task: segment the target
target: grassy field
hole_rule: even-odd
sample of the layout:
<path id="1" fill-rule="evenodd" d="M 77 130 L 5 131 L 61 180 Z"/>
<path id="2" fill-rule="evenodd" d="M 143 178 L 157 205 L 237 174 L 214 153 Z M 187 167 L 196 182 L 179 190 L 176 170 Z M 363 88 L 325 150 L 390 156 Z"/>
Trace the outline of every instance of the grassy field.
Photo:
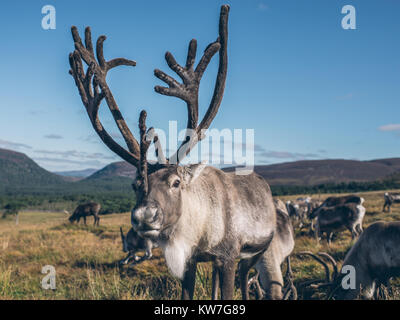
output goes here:
<path id="1" fill-rule="evenodd" d="M 0 219 L 0 299 L 180 299 L 180 283 L 169 275 L 160 251 L 155 249 L 155 258 L 130 268 L 118 268 L 118 260 L 124 257 L 119 236 L 119 227 L 123 226 L 126 233 L 129 227 L 129 213 L 101 216 L 101 227 L 70 225 L 64 213 L 50 212 L 21 212 L 18 226 L 12 218 Z M 316 240 L 308 234 L 307 230 L 297 230 L 296 235 L 296 243 L 295 252 L 306 250 L 314 252 L 325 251 L 331 254 L 340 263 L 351 245 L 350 233 L 346 231 L 339 233 L 330 248 L 324 240 L 317 245 Z M 366 199 L 365 206 L 367 210 L 363 228 L 376 221 L 381 220 L 391 221 L 400 219 L 400 206 L 393 207 L 392 213 L 382 213 L 383 199 L 383 192 L 372 192 L 360 194 Z M 312 260 L 292 257 L 295 284 L 297 285 L 306 280 L 324 278 L 324 269 Z M 211 299 L 211 264 L 199 264 L 197 276 L 195 299 Z M 42 290 L 41 281 L 44 276 L 41 271 L 45 265 L 53 265 L 56 270 L 56 290 Z M 299 299 L 324 299 L 327 291 L 299 288 Z M 394 282 L 392 299 L 400 299 L 400 282 Z M 240 299 L 240 291 L 236 285 L 235 298 Z M 284 197 L 283 200 L 297 198 L 297 196 Z M 329 195 L 322 195 L 323 200 Z"/>

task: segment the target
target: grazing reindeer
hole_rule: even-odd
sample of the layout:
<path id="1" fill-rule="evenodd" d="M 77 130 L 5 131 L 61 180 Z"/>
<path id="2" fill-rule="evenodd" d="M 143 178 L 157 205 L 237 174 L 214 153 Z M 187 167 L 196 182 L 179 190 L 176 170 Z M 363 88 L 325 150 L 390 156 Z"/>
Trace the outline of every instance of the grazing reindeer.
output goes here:
<path id="1" fill-rule="evenodd" d="M 318 210 L 317 208 L 318 214 L 316 218 L 315 231 L 315 235 L 318 242 L 324 231 L 327 235 L 328 244 L 330 245 L 334 230 L 335 231 L 339 231 L 347 228 L 352 234 L 352 239 L 361 234 L 362 230 L 362 224 L 366 209 L 362 205 L 358 205 L 355 203 L 346 203 L 348 204 L 333 206 L 335 207 L 320 207 Z"/>
<path id="2" fill-rule="evenodd" d="M 243 299 L 249 300 L 249 286 L 255 284 L 257 291 L 258 298 L 265 297 L 266 299 L 279 300 L 283 298 L 287 299 L 291 293 L 296 300 L 297 295 L 297 291 L 291 280 L 292 273 L 290 263 L 290 255 L 294 248 L 294 231 L 287 211 L 284 203 L 279 199 L 274 199 L 274 204 L 276 209 L 277 227 L 276 232 L 269 246 L 260 259 L 254 266 L 258 273 L 248 281 L 246 269 L 242 270 L 242 266 L 243 260 L 239 262 L 239 273 L 242 295 Z M 287 276 L 289 283 L 284 295 L 282 294 L 283 282 L 281 266 L 285 259 L 287 262 Z M 213 301 L 218 295 L 219 284 L 218 279 L 215 279 L 216 267 L 214 264 L 213 269 L 212 290 Z"/>
<path id="3" fill-rule="evenodd" d="M 390 193 L 386 192 L 384 195 L 384 198 L 385 202 L 383 208 L 383 212 L 385 212 L 387 207 L 389 214 L 391 211 L 391 206 L 396 203 L 400 203 L 400 193 Z"/>
<path id="4" fill-rule="evenodd" d="M 158 247 L 158 245 L 149 239 L 145 239 L 139 236 L 137 232 L 135 232 L 132 227 L 128 232 L 126 237 L 123 232 L 122 227 L 120 227 L 121 241 L 122 239 L 123 252 L 128 253 L 127 257 L 121 260 L 120 263 L 121 265 L 125 265 L 131 262 L 135 263 L 139 263 L 145 260 L 151 259 L 152 255 L 152 249 Z M 142 257 L 137 256 L 136 253 L 139 251 L 145 251 L 145 255 Z"/>
<path id="5" fill-rule="evenodd" d="M 361 298 L 371 299 L 377 296 L 379 285 L 382 284 L 388 286 L 390 278 L 400 277 L 400 245 L 400 221 L 394 222 L 376 222 L 370 225 L 363 233 L 346 255 L 340 273 L 337 272 L 337 264 L 334 258 L 325 253 L 319 253 L 318 256 L 309 252 L 303 252 L 298 254 L 306 254 L 311 256 L 325 267 L 326 275 L 325 280 L 319 281 L 313 281 L 314 287 L 325 286 L 331 287 L 329 298 L 334 298 L 338 300 L 351 300 Z M 345 266 L 348 271 L 348 266 L 354 267 L 354 287 L 345 289 L 342 284 L 345 276 L 351 274 L 347 271 L 343 271 Z M 322 257 L 327 259 L 333 265 L 333 272 L 332 277 L 328 266 Z"/>
<path id="6" fill-rule="evenodd" d="M 82 204 L 77 207 L 73 213 L 69 218 L 69 220 L 72 224 L 75 221 L 79 222 L 82 217 L 84 221 L 85 226 L 86 224 L 86 219 L 87 217 L 92 215 L 94 218 L 94 225 L 99 227 L 99 223 L 100 219 L 99 214 L 101 207 L 100 203 L 90 202 L 88 203 Z M 68 211 L 64 211 L 67 212 L 68 214 Z"/>
<path id="7" fill-rule="evenodd" d="M 329 244 L 334 233 L 335 229 L 343 229 L 344 224 L 351 225 L 350 221 L 346 220 L 344 212 L 347 212 L 348 219 L 351 219 L 351 210 L 349 208 L 354 208 L 354 206 L 350 204 L 355 204 L 359 211 L 361 221 L 358 221 L 360 224 L 356 233 L 358 234 L 362 232 L 362 220 L 365 213 L 365 209 L 362 204 L 364 203 L 364 199 L 358 196 L 352 195 L 336 197 L 329 197 L 319 206 L 314 205 L 312 211 L 309 212 L 308 217 L 311 222 L 310 231 L 312 231 L 314 227 L 314 219 L 317 218 L 320 212 L 324 210 L 323 217 L 319 220 L 323 222 L 321 222 L 320 226 L 327 231 Z M 334 212 L 335 212 L 334 208 L 338 208 L 337 212 L 341 212 L 341 218 L 339 217 L 334 218 L 335 216 Z M 319 237 L 319 232 L 314 232 L 318 240 Z M 346 209 L 347 203 L 351 206 Z M 329 207 L 329 210 L 325 209 Z M 354 232 L 350 230 L 353 233 Z"/>
<path id="8" fill-rule="evenodd" d="M 364 199 L 361 197 L 354 195 L 346 195 L 348 196 L 333 197 L 329 197 L 322 203 L 321 207 L 331 207 L 345 204 L 350 203 L 354 203 L 360 205 L 362 205 L 364 203 Z"/>
<path id="9" fill-rule="evenodd" d="M 305 223 L 306 218 L 308 214 L 309 207 L 309 203 L 311 200 L 310 196 L 306 198 L 299 198 L 295 200 L 286 202 L 286 208 L 289 215 L 293 220 L 298 221 L 299 221 L 298 226 L 301 229 Z"/>
<path id="10" fill-rule="evenodd" d="M 224 92 L 227 69 L 227 44 L 228 36 L 227 27 L 229 6 L 225 5 L 220 8 L 219 37 L 206 48 L 197 66 L 194 67 L 197 45 L 196 39 L 190 40 L 185 67 L 179 65 L 171 53 L 167 52 L 165 56 L 168 66 L 182 78 L 183 82 L 179 82 L 158 69 L 154 71 L 156 77 L 167 83 L 169 87 L 156 86 L 155 91 L 161 94 L 180 98 L 186 102 L 188 111 L 187 139 L 181 144 L 176 153 L 168 159 L 164 157 L 158 138 L 152 129 L 146 130 L 146 112 L 142 111 L 139 118 L 140 144 L 133 136 L 120 112 L 117 104 L 106 81 L 107 72 L 118 65 L 135 66 L 136 62 L 122 58 L 105 61 L 103 54 L 104 35 L 99 38 L 96 45 L 96 60 L 89 27 L 85 32 L 85 46 L 75 26 L 71 28 L 76 50 L 70 54 L 71 73 L 95 131 L 106 145 L 123 159 L 138 168 L 138 174 L 133 184 L 136 194 L 137 202 L 131 216 L 132 226 L 139 236 L 157 241 L 163 250 L 167 265 L 172 274 L 182 280 L 182 299 L 193 298 L 197 261 L 213 261 L 218 271 L 222 299 L 233 299 L 235 268 L 235 259 L 242 258 L 241 271 L 247 275 L 249 270 L 258 260 L 269 246 L 276 228 L 276 216 L 270 188 L 262 177 L 254 173 L 247 175 L 237 175 L 201 164 L 179 166 L 180 162 L 205 135 L 220 106 Z M 204 117 L 200 124 L 198 120 L 198 94 L 200 81 L 207 66 L 212 58 L 219 51 L 219 67 L 213 97 Z M 104 98 L 128 147 L 129 151 L 120 146 L 107 132 L 100 122 L 98 115 L 100 104 Z M 147 151 L 152 141 L 155 145 L 158 163 L 147 163 Z M 82 60 L 89 66 L 85 73 Z"/>
<path id="11" fill-rule="evenodd" d="M 289 290 L 292 290 L 292 294 L 295 296 L 297 295 L 294 287 L 291 281 L 291 274 L 290 257 L 295 245 L 293 228 L 287 211 L 286 210 L 282 201 L 278 199 L 274 201 L 276 206 L 277 226 L 276 232 L 270 246 L 265 252 L 261 258 L 256 264 L 255 267 L 259 275 L 258 277 L 261 287 L 265 293 L 265 298 L 267 299 L 276 300 L 287 299 L 289 294 Z M 281 266 L 286 259 L 287 265 L 287 278 L 289 282 L 289 286 L 284 294 L 283 293 L 284 283 L 282 275 Z"/>

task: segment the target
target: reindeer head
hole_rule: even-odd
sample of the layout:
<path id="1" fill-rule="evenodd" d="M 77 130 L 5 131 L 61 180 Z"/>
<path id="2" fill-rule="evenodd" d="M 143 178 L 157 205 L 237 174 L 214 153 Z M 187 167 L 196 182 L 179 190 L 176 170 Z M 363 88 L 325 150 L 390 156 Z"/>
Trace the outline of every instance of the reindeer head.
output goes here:
<path id="1" fill-rule="evenodd" d="M 96 42 L 96 59 L 93 47 L 90 28 L 86 28 L 84 46 L 75 26 L 71 28 L 76 50 L 69 57 L 71 68 L 70 72 L 74 79 L 83 103 L 95 130 L 104 143 L 119 156 L 137 168 L 137 176 L 132 186 L 136 194 L 137 203 L 132 212 L 131 218 L 132 226 L 139 235 L 149 237 L 158 237 L 162 231 L 166 230 L 178 220 L 180 216 L 181 190 L 194 182 L 204 168 L 203 164 L 184 166 L 178 166 L 183 158 L 192 150 L 196 143 L 204 138 L 204 134 L 217 114 L 223 96 L 227 71 L 227 26 L 229 10 L 229 6 L 223 4 L 221 8 L 219 26 L 219 36 L 216 41 L 208 45 L 198 64 L 194 68 L 197 48 L 197 43 L 195 39 L 190 40 L 185 67 L 179 65 L 171 53 L 167 52 L 165 58 L 168 65 L 183 81 L 181 83 L 157 68 L 154 72 L 155 76 L 166 83 L 168 87 L 155 86 L 155 92 L 165 95 L 177 97 L 186 102 L 188 111 L 186 139 L 169 159 L 165 158 L 157 136 L 152 128 L 146 129 L 146 111 L 142 111 L 139 118 L 140 142 L 136 140 L 129 129 L 107 84 L 106 77 L 108 71 L 117 66 L 135 66 L 137 62 L 121 58 L 105 61 L 103 54 L 103 43 L 106 37 L 102 35 Z M 219 51 L 219 67 L 213 95 L 203 120 L 199 123 L 198 100 L 199 87 L 201 79 L 211 59 Z M 127 145 L 128 150 L 120 146 L 107 132 L 100 122 L 98 115 L 100 104 L 104 98 Z M 157 162 L 153 163 L 147 161 L 147 152 L 152 142 L 155 146 Z M 82 60 L 88 65 L 87 69 L 84 73 Z"/>
<path id="2" fill-rule="evenodd" d="M 193 184 L 202 172 L 206 165 L 201 163 L 192 165 L 182 166 L 171 166 L 159 170 L 148 176 L 148 191 L 146 195 L 139 194 L 142 200 L 136 204 L 135 208 L 132 210 L 131 221 L 133 228 L 143 237 L 158 238 L 162 232 L 163 237 L 168 237 L 171 230 L 170 227 L 174 225 L 179 219 L 181 215 L 181 210 L 182 192 Z"/>

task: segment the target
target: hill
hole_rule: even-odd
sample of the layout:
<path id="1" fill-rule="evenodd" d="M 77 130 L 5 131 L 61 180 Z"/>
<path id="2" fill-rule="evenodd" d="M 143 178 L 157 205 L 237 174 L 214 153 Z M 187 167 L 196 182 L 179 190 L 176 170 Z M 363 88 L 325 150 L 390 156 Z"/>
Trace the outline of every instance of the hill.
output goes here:
<path id="1" fill-rule="evenodd" d="M 368 161 L 348 160 L 341 159 L 321 160 L 308 160 L 291 162 L 268 165 L 256 165 L 254 170 L 268 181 L 270 185 L 285 185 L 308 186 L 331 183 L 335 184 L 352 182 L 369 182 L 387 178 L 397 173 L 400 175 L 400 158 L 393 158 L 391 159 L 380 159 Z M 126 177 L 131 179 L 135 177 L 136 169 L 131 165 L 125 162 L 115 162 L 92 174 L 87 180 L 115 177 Z M 222 169 L 228 172 L 234 171 L 234 167 Z"/>
<path id="2" fill-rule="evenodd" d="M 73 177 L 69 176 L 64 177 L 48 171 L 42 168 L 25 154 L 5 149 L 0 149 L 0 194 L 14 194 L 20 195 L 25 194 L 44 195 L 48 194 L 69 195 L 74 195 L 108 193 L 131 193 L 131 179 L 117 174 L 100 174 L 95 175 L 90 179 L 85 179 L 78 181 Z"/>
<path id="3" fill-rule="evenodd" d="M 97 171 L 97 169 L 89 168 L 88 169 L 80 170 L 65 171 L 53 172 L 54 173 L 65 177 L 80 178 L 85 178 L 91 175 Z"/>
<path id="4" fill-rule="evenodd" d="M 269 165 L 263 165 L 255 166 L 254 170 L 268 181 L 270 185 L 286 185 L 307 186 L 330 183 L 367 182 L 383 179 L 400 172 L 400 158 L 392 159 L 381 159 L 369 161 L 345 160 L 341 159 L 323 160 L 309 160 L 292 162 Z M 234 167 L 222 169 L 228 172 L 233 171 Z"/>
<path id="5" fill-rule="evenodd" d="M 63 177 L 59 176 L 44 169 L 37 164 L 25 154 L 5 149 L 0 149 L 0 190 L 10 189 L 18 186 L 22 186 L 26 189 L 33 188 L 44 185 L 51 187 L 62 185 L 66 183 Z"/>
<path id="6" fill-rule="evenodd" d="M 108 194 L 122 193 L 126 194 L 131 192 L 130 184 L 135 176 L 136 168 L 125 162 L 115 162 L 95 172 L 88 177 L 80 180 L 70 176 L 64 177 L 43 169 L 27 156 L 21 153 L 0 148 L 0 193 L 17 194 L 54 194 L 67 196 L 71 195 Z M 336 185 L 335 192 L 345 184 L 353 183 L 352 188 L 360 188 L 367 191 L 372 186 L 359 185 L 363 183 L 376 183 L 371 190 L 381 189 L 395 183 L 400 183 L 400 158 L 392 158 L 390 159 L 379 159 L 368 161 L 346 160 L 341 159 L 300 161 L 268 165 L 255 166 L 255 171 L 266 179 L 271 186 L 277 187 L 284 186 L 298 189 L 298 186 L 309 187 L 324 185 Z M 90 169 L 82 172 L 74 172 L 83 175 L 90 173 Z M 222 169 L 228 171 L 233 171 L 235 167 Z M 383 185 L 380 181 L 389 182 Z M 74 174 L 70 172 L 62 172 L 66 174 Z"/>
<path id="7" fill-rule="evenodd" d="M 122 161 L 123 162 L 116 162 L 112 163 L 97 171 L 88 177 L 86 180 L 105 179 L 105 178 L 116 177 L 123 177 L 133 179 L 136 175 L 136 168 L 130 164 L 126 162 Z"/>

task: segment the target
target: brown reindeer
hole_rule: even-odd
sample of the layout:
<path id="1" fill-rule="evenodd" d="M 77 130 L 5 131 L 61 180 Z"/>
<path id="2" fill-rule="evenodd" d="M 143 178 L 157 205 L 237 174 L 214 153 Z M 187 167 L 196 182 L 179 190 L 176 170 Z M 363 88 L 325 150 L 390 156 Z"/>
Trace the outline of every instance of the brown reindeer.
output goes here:
<path id="1" fill-rule="evenodd" d="M 234 289 L 235 261 L 238 257 L 243 260 L 241 271 L 247 277 L 248 271 L 258 260 L 271 243 L 276 227 L 276 216 L 270 188 L 264 179 L 257 174 L 241 175 L 226 173 L 219 169 L 202 164 L 186 165 L 178 165 L 182 160 L 203 137 L 217 113 L 223 97 L 227 72 L 227 49 L 228 33 L 227 29 L 229 6 L 225 5 L 220 8 L 219 37 L 206 48 L 196 67 L 195 64 L 197 43 L 194 39 L 190 41 L 185 66 L 178 64 L 172 54 L 167 51 L 165 58 L 170 68 L 178 74 L 182 82 L 177 81 L 158 69 L 154 71 L 156 77 L 167 83 L 169 87 L 156 86 L 155 91 L 161 94 L 180 98 L 186 102 L 188 111 L 187 138 L 168 160 L 164 157 L 159 141 L 153 130 L 146 130 L 146 112 L 142 111 L 139 119 L 140 143 L 136 140 L 126 124 L 120 112 L 117 104 L 106 81 L 107 72 L 118 65 L 135 66 L 136 62 L 122 58 L 106 61 L 103 54 L 103 44 L 105 36 L 99 37 L 96 44 L 96 58 L 91 38 L 91 32 L 88 27 L 85 32 L 84 45 L 75 26 L 71 28 L 76 50 L 70 54 L 70 70 L 94 129 L 105 144 L 123 159 L 138 168 L 138 174 L 133 184 L 138 202 L 132 211 L 131 220 L 133 228 L 142 237 L 155 240 L 163 250 L 167 265 L 172 274 L 182 280 L 182 298 L 193 298 L 197 261 L 213 261 L 221 284 L 221 299 L 232 299 Z M 204 117 L 199 124 L 198 97 L 200 81 L 211 59 L 218 51 L 219 65 L 213 96 Z M 99 120 L 98 110 L 104 98 L 129 149 L 127 150 L 120 146 L 107 132 Z M 155 145 L 158 163 L 147 162 L 146 153 L 152 141 Z M 88 68 L 84 71 L 82 60 L 87 64 Z"/>
<path id="2" fill-rule="evenodd" d="M 73 213 L 69 218 L 69 220 L 72 224 L 75 220 L 79 224 L 80 219 L 83 218 L 84 222 L 85 226 L 86 224 L 86 219 L 89 215 L 94 217 L 94 225 L 99 227 L 99 223 L 100 219 L 99 214 L 101 207 L 100 203 L 90 202 L 88 203 L 82 204 L 77 207 Z"/>

